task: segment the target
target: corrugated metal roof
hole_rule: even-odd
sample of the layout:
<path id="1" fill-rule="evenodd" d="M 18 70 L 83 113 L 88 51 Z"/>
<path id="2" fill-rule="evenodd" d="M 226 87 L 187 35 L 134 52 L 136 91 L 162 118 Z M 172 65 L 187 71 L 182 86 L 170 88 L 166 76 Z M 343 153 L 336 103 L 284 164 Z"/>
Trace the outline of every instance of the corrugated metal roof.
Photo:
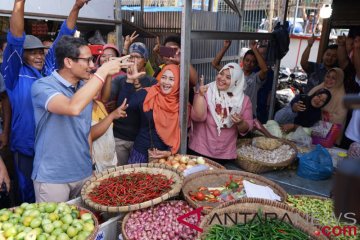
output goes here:
<path id="1" fill-rule="evenodd" d="M 353 1 L 355 0 L 333 0 L 332 7 L 333 10 L 331 18 L 331 26 L 334 27 L 341 27 L 356 26 L 360 26 L 360 13 L 359 15 L 360 7 L 360 2 L 359 0 Z"/>

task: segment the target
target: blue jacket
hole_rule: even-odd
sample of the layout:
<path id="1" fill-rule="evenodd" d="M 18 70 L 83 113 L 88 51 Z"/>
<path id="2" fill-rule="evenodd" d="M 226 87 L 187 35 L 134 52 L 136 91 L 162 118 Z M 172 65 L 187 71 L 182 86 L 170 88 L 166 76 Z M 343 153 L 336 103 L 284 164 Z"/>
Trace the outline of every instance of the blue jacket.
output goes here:
<path id="1" fill-rule="evenodd" d="M 34 81 L 43 77 L 51 74 L 56 67 L 55 58 L 54 47 L 59 39 L 64 35 L 73 35 L 76 29 L 68 29 L 65 20 L 61 27 L 60 32 L 57 37 L 45 58 L 45 62 L 43 70 L 41 72 L 25 63 L 22 58 L 24 50 L 23 46 L 25 39 L 25 32 L 22 37 L 14 37 L 9 30 L 7 36 L 7 46 L 3 55 L 3 62 L 1 69 L 5 82 L 6 88 L 10 99 L 12 110 L 10 146 L 12 151 L 21 153 L 28 156 L 34 156 L 35 128 L 34 113 L 31 96 L 31 87 Z"/>

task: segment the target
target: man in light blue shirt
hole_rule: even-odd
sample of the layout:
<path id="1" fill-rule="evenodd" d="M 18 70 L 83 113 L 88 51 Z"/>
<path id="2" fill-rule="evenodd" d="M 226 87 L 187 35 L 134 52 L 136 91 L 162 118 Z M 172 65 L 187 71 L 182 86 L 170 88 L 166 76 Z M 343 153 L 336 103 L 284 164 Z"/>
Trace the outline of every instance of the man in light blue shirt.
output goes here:
<path id="1" fill-rule="evenodd" d="M 2 68 L 1 70 L 4 78 L 12 109 L 12 115 L 10 145 L 11 150 L 14 154 L 14 162 L 19 188 L 20 202 L 35 202 L 35 196 L 31 176 L 33 164 L 34 152 L 35 128 L 33 109 L 31 101 L 31 85 L 38 79 L 44 76 L 48 76 L 56 68 L 53 47 L 49 49 L 49 52 L 45 57 L 44 52 L 45 47 L 38 38 L 32 35 L 25 35 L 24 30 L 24 16 L 25 0 L 15 0 L 11 18 L 10 19 L 10 30 L 7 35 L 7 46 L 4 51 Z M 57 38 L 52 46 L 55 46 L 58 40 L 64 35 L 73 35 L 75 32 L 75 27 L 80 9 L 90 0 L 76 0 L 67 20 L 62 25 Z"/>
<path id="2" fill-rule="evenodd" d="M 91 72 L 94 68 L 93 56 L 85 40 L 64 35 L 55 48 L 56 61 L 59 69 L 48 76 L 33 83 L 31 92 L 36 126 L 35 137 L 35 154 L 32 178 L 34 182 L 36 202 L 64 202 L 78 196 L 84 182 L 92 175 L 92 163 L 90 152 L 91 135 L 90 137 L 92 103 L 93 99 L 101 89 L 107 77 L 119 72 L 124 65 L 117 59 L 104 63 L 91 78 Z M 90 79 L 85 85 L 83 79 Z"/>

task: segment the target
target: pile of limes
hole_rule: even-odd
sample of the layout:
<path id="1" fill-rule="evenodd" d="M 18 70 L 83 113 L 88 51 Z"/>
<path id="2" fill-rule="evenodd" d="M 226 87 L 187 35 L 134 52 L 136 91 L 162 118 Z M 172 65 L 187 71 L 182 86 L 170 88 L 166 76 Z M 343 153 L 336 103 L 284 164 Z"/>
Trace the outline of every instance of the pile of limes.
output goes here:
<path id="1" fill-rule="evenodd" d="M 69 240 L 67 239 L 83 240 L 87 239 L 90 234 L 94 231 L 95 227 L 94 221 L 90 212 L 86 211 L 79 211 L 77 207 L 73 205 L 69 205 L 65 203 L 36 203 L 32 204 L 24 203 L 14 209 L 0 209 L 0 240 L 6 239 L 9 240 Z"/>

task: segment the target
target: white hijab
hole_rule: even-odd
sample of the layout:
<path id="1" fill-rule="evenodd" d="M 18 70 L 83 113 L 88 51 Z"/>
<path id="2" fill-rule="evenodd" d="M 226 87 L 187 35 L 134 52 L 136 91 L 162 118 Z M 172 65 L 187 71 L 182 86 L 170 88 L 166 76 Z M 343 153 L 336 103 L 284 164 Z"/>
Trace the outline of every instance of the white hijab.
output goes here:
<path id="1" fill-rule="evenodd" d="M 231 83 L 228 89 L 224 91 L 219 91 L 216 84 L 216 80 L 208 85 L 207 98 L 210 111 L 213 118 L 217 126 L 218 135 L 220 136 L 221 128 L 228 128 L 232 127 L 233 123 L 231 119 L 231 115 L 236 113 L 240 114 L 242 107 L 244 96 L 245 80 L 243 72 L 238 63 L 228 63 L 221 69 L 219 73 L 226 69 L 230 70 L 231 79 Z M 218 106 L 218 111 L 216 111 L 216 106 Z"/>

